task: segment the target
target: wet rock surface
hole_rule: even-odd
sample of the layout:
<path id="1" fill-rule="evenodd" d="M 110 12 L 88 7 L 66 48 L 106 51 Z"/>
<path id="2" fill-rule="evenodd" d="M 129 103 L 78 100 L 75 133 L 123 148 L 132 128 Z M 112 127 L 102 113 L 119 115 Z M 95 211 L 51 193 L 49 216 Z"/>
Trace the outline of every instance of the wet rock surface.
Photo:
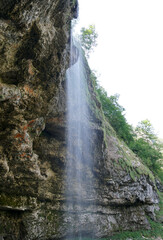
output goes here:
<path id="1" fill-rule="evenodd" d="M 108 236 L 121 229 L 125 230 L 150 229 L 146 215 L 154 219 L 158 202 L 158 198 L 154 184 L 147 174 L 142 174 L 133 179 L 128 171 L 119 164 L 123 154 L 129 156 L 124 150 L 120 150 L 120 144 L 116 137 L 112 137 L 112 131 L 105 136 L 103 120 L 100 110 L 100 104 L 96 98 L 90 79 L 90 71 L 86 62 L 88 86 L 93 105 L 88 101 L 91 118 L 90 127 L 92 132 L 90 142 L 94 164 L 90 174 L 89 166 L 85 166 L 86 171 L 85 176 L 94 179 L 96 193 L 90 190 L 90 199 L 85 199 L 83 194 L 83 206 L 80 218 L 80 226 L 75 216 L 65 204 L 65 195 L 64 172 L 66 165 L 66 108 L 65 73 L 69 63 L 69 48 L 70 22 L 72 18 L 77 16 L 77 1 L 51 0 L 47 1 L 43 0 L 10 0 L 6 1 L 0 0 L 0 176 L 0 237 L 10 240 L 58 239 L 71 234 L 71 225 L 78 235 L 79 227 L 84 235 L 94 235 L 98 237 Z M 72 214 L 67 215 L 68 209 Z M 76 206 L 76 210 L 80 209 L 80 206 Z M 89 157 L 85 152 L 85 158 Z"/>

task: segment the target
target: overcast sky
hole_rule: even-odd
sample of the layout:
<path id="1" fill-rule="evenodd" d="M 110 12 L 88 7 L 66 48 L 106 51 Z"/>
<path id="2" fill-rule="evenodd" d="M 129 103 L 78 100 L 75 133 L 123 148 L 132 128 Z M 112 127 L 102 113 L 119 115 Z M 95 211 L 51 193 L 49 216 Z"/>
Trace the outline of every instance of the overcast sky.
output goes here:
<path id="1" fill-rule="evenodd" d="M 163 0 L 83 0 L 79 0 L 79 21 L 78 28 L 87 27 L 91 24 L 95 24 L 96 29 L 98 33 L 98 45 L 95 50 L 91 55 L 89 62 L 92 69 L 96 70 L 100 75 L 99 79 L 101 84 L 109 94 L 107 95 L 112 95 L 116 93 L 120 94 L 119 102 L 126 110 L 126 117 L 129 123 L 136 126 L 139 121 L 146 119 L 150 120 L 159 136 L 163 138 Z"/>

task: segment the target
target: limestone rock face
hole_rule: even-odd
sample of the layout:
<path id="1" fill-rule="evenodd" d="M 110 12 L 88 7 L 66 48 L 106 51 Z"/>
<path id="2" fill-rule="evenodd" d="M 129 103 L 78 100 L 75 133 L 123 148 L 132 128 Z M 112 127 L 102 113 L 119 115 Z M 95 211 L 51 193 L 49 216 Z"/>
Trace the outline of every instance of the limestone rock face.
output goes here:
<path id="1" fill-rule="evenodd" d="M 43 218 L 48 218 L 48 214 L 41 210 L 41 205 L 57 199 L 57 194 L 58 182 L 56 183 L 57 175 L 56 171 L 52 171 L 54 167 L 50 161 L 43 162 L 35 151 L 35 143 L 46 126 L 47 132 L 52 120 L 59 119 L 61 114 L 64 122 L 65 100 L 65 93 L 64 88 L 65 72 L 69 63 L 69 43 L 70 25 L 71 19 L 77 15 L 77 1 L 49 0 L 50 1 L 42 0 L 9 0 L 5 1 L 1 0 L 0 3 L 0 176 L 0 207 L 1 211 L 0 224 L 0 234 L 7 239 L 39 239 L 46 239 L 51 236 L 51 232 L 57 232 L 58 223 L 49 230 L 50 226 L 46 226 Z M 54 209 L 54 214 L 49 219 L 55 224 L 52 218 L 56 218 Z M 56 142 L 54 152 L 59 146 L 60 142 Z M 59 129 L 59 124 L 56 124 L 56 129 L 53 134 Z M 56 208 L 54 203 L 49 205 Z M 58 132 L 58 138 L 60 138 L 60 132 Z M 60 168 L 58 164 L 55 169 Z M 53 116 L 50 115 L 53 109 Z M 51 146 L 49 142 L 49 151 Z"/>
<path id="2" fill-rule="evenodd" d="M 139 161 L 116 137 L 114 132 L 109 125 L 105 126 L 101 113 L 100 104 L 96 98 L 90 79 L 90 71 L 86 62 L 88 87 L 92 103 L 88 103 L 91 117 L 90 122 L 90 127 L 92 131 L 92 137 L 90 141 L 92 146 L 96 146 L 92 151 L 94 162 L 94 168 L 91 176 L 94 180 L 96 193 L 90 192 L 95 199 L 91 202 L 87 199 L 82 200 L 85 207 L 80 217 L 81 225 L 76 220 L 73 213 L 67 217 L 66 212 L 65 195 L 64 172 L 66 164 L 66 126 L 65 121 L 66 107 L 65 74 L 69 64 L 70 26 L 71 19 L 77 16 L 77 2 L 70 0 L 0 0 L 0 177 L 0 238 L 9 240 L 59 239 L 71 234 L 71 226 L 73 225 L 77 235 L 80 227 L 85 235 L 94 235 L 98 237 L 107 236 L 119 230 L 135 230 L 141 228 L 150 228 L 146 215 L 155 218 L 154 211 L 157 207 L 158 199 L 154 184 L 146 170 Z M 131 166 L 127 163 L 131 159 Z M 138 169 L 144 169 L 144 173 Z"/>

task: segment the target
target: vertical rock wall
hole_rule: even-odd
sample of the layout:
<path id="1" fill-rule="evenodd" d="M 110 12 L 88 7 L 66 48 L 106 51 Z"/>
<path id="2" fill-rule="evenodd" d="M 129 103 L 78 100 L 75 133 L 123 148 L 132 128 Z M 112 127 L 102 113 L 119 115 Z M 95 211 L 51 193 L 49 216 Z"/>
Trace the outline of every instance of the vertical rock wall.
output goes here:
<path id="1" fill-rule="evenodd" d="M 55 216 L 55 207 L 52 216 L 44 213 L 41 207 L 45 202 L 50 203 L 57 194 L 56 175 L 53 171 L 53 165 L 50 161 L 46 162 L 42 162 L 40 158 L 41 152 L 35 152 L 35 144 L 45 128 L 46 123 L 57 122 L 57 126 L 64 120 L 65 102 L 64 82 L 65 78 L 65 72 L 69 62 L 69 45 L 70 23 L 72 18 L 77 16 L 77 2 L 69 0 L 5 0 L 0 0 L 0 177 L 0 234 L 7 239 L 40 239 L 47 239 L 48 234 L 51 235 L 48 231 L 57 232 L 58 222 L 53 224 L 50 231 L 45 228 L 46 221 L 52 221 Z M 53 147 L 58 151 L 59 144 L 58 143 Z M 51 120 L 50 115 L 53 110 L 53 117 Z M 60 112 L 63 113 L 60 119 Z"/>
<path id="2" fill-rule="evenodd" d="M 65 216 L 66 210 L 64 192 L 64 171 L 66 164 L 66 144 L 65 137 L 66 133 L 65 120 L 66 105 L 65 84 L 65 72 L 69 63 L 69 45 L 70 23 L 72 18 L 77 16 L 77 2 L 73 0 L 0 0 L 0 177 L 0 238 L 8 240 L 60 239 L 71 232 L 69 226 L 73 225 L 77 234 L 80 227 L 85 235 L 94 235 L 98 237 L 108 236 L 121 229 L 128 230 L 134 230 L 142 228 L 150 228 L 146 215 L 155 218 L 154 211 L 157 207 L 158 199 L 153 181 L 148 171 L 126 146 L 117 139 L 115 133 L 103 118 L 100 106 L 93 89 L 90 77 L 90 70 L 85 60 L 89 93 L 88 102 L 90 114 L 90 126 L 92 133 L 90 141 L 92 148 L 92 154 L 94 161 L 94 167 L 92 171 L 97 194 L 93 204 L 85 199 L 85 209 L 81 215 L 82 222 L 80 226 L 72 213 L 67 220 Z"/>

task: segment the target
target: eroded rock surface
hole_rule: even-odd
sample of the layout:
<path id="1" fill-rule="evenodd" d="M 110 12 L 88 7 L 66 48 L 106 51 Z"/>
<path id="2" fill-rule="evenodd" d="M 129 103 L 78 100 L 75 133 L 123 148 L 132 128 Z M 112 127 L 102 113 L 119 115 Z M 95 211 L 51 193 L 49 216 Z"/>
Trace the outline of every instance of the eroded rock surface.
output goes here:
<path id="1" fill-rule="evenodd" d="M 92 133 L 90 140 L 94 162 L 94 168 L 90 175 L 89 171 L 85 174 L 94 179 L 96 194 L 90 191 L 90 197 L 93 201 L 83 198 L 84 209 L 80 217 L 81 223 L 80 227 L 74 216 L 73 212 L 67 218 L 64 192 L 65 188 L 64 181 L 64 171 L 66 164 L 66 126 L 65 122 L 66 108 L 65 73 L 69 63 L 69 51 L 70 23 L 72 18 L 77 16 L 77 2 L 70 0 L 0 0 L 0 176 L 0 236 L 7 240 L 59 239 L 71 233 L 71 226 L 73 225 L 77 235 L 79 227 L 85 235 L 94 235 L 98 237 L 107 236 L 119 230 L 134 230 L 142 228 L 150 228 L 146 215 L 155 218 L 154 211 L 157 207 L 158 199 L 154 184 L 146 172 L 132 176 L 131 168 L 138 173 L 140 163 L 133 154 L 128 152 L 117 139 L 110 126 L 105 126 L 101 113 L 100 104 L 96 98 L 90 79 L 90 71 L 86 62 L 88 87 L 90 94 L 89 108 L 91 117 L 90 126 Z M 131 158 L 133 165 L 126 169 L 125 160 Z"/>

